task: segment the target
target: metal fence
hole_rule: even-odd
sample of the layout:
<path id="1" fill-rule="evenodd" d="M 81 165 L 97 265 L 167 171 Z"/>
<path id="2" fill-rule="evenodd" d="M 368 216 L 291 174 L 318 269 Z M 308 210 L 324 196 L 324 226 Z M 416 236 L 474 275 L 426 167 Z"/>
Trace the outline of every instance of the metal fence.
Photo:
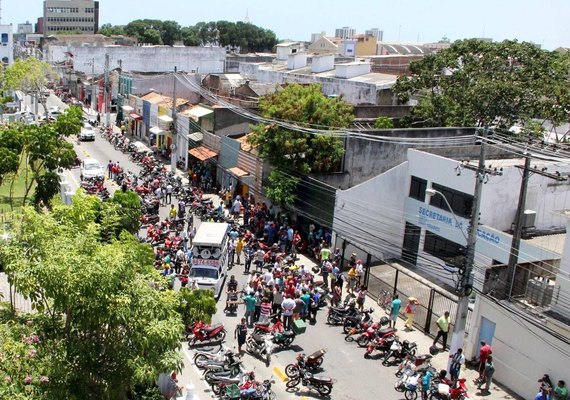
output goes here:
<path id="1" fill-rule="evenodd" d="M 418 299 L 419 305 L 416 310 L 414 325 L 425 333 L 434 337 L 438 330 L 436 322 L 445 311 L 450 311 L 450 332 L 452 332 L 456 315 L 456 311 L 458 298 L 452 294 L 447 293 L 436 285 L 424 279 L 395 266 L 390 264 L 378 264 L 369 267 L 370 271 L 367 275 L 367 283 L 369 294 L 377 300 L 378 296 L 382 296 L 382 291 L 385 290 L 393 294 L 397 293 L 402 301 L 403 305 L 400 312 L 403 317 L 406 302 L 409 297 L 414 297 Z M 468 311 L 466 331 L 467 331 L 470 323 L 471 309 Z"/>

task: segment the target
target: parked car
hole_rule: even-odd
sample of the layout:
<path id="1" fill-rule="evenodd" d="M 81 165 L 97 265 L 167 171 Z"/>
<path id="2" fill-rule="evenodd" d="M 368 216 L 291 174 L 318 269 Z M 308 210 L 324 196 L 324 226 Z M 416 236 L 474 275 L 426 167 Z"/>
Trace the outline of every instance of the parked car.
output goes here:
<path id="1" fill-rule="evenodd" d="M 79 140 L 82 141 L 94 141 L 95 139 L 95 133 L 93 127 L 88 123 L 84 123 L 79 134 Z"/>
<path id="2" fill-rule="evenodd" d="M 105 171 L 97 160 L 92 158 L 86 158 L 81 164 L 80 176 L 81 180 L 88 178 L 92 178 L 99 177 L 104 178 L 105 174 Z"/>

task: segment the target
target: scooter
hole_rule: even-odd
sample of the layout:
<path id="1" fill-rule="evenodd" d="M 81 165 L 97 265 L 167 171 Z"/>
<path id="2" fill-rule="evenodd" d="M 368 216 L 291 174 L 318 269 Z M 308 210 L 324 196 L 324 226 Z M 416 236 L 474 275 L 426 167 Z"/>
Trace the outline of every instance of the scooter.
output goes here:
<path id="1" fill-rule="evenodd" d="M 269 366 L 271 358 L 271 354 L 273 350 L 273 344 L 270 336 L 262 336 L 253 332 L 246 340 L 246 348 L 247 352 L 254 355 L 266 360 L 266 365 Z"/>
<path id="2" fill-rule="evenodd" d="M 285 369 L 285 372 L 288 377 L 293 378 L 298 377 L 301 371 L 308 370 L 314 370 L 318 369 L 322 365 L 326 351 L 325 349 L 321 349 L 308 356 L 301 354 L 297 355 L 295 363 L 288 364 Z"/>
<path id="3" fill-rule="evenodd" d="M 328 377 L 315 376 L 309 372 L 305 371 L 301 371 L 301 374 L 298 376 L 289 380 L 286 384 L 286 388 L 293 388 L 301 384 L 307 388 L 316 390 L 320 395 L 324 396 L 328 396 L 332 392 L 333 386 L 333 379 Z"/>

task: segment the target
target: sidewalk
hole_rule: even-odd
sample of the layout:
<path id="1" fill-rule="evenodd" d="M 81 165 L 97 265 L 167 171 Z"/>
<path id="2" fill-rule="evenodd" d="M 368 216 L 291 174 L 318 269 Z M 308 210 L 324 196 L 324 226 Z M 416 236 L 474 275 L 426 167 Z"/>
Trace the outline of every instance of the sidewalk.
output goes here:
<path id="1" fill-rule="evenodd" d="M 476 388 L 472 381 L 478 377 L 478 371 L 471 367 L 462 366 L 460 377 L 465 378 L 470 398 L 475 399 L 489 399 L 493 400 L 506 399 L 521 399 L 519 396 L 503 388 L 493 381 L 490 389 L 490 393 L 483 393 Z M 401 339 L 416 343 L 418 347 L 418 354 L 429 354 L 429 348 L 433 343 L 433 338 L 416 329 L 409 331 L 404 331 L 402 317 L 397 323 L 398 335 Z M 447 369 L 449 355 L 449 351 L 443 351 L 432 358 L 432 365 L 436 370 Z M 387 316 L 385 312 L 378 307 L 376 302 L 372 297 L 368 297 L 364 305 L 366 308 L 373 307 L 373 319 L 376 321 L 382 317 Z M 316 266 L 316 262 L 303 254 L 300 254 L 298 263 L 304 265 L 310 269 L 314 266 Z M 437 347 L 441 348 L 441 340 Z M 343 299 L 346 294 L 343 290 Z M 394 382 L 398 379 L 394 377 Z"/>

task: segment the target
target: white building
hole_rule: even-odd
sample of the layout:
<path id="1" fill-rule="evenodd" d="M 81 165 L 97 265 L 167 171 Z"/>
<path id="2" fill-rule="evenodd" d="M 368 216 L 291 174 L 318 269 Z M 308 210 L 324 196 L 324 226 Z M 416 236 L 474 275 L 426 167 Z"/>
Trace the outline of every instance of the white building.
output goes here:
<path id="1" fill-rule="evenodd" d="M 521 241 L 516 278 L 517 298 L 535 312 L 520 309 L 515 303 L 490 300 L 486 295 L 493 295 L 508 262 L 512 237 L 509 233 L 515 217 L 521 180 L 522 159 L 487 160 L 486 166 L 503 170 L 501 175 L 492 175 L 483 187 L 475 253 L 474 286 L 477 294 L 468 328 L 468 335 L 464 347 L 467 358 L 477 355 L 480 339 L 492 344 L 496 368 L 495 379 L 526 398 L 536 395 L 536 379 L 546 372 L 554 379 L 565 379 L 561 372 L 568 371 L 570 326 L 556 318 L 546 317 L 530 297 L 534 282 L 547 282 L 558 271 L 562 250 L 553 236 L 543 236 Z M 462 167 L 461 161 L 418 150 L 410 149 L 407 161 L 370 180 L 344 191 L 337 191 L 333 229 L 337 236 L 350 239 L 356 246 L 380 259 L 399 259 L 411 266 L 415 272 L 434 282 L 453 285 L 449 267 L 463 265 L 467 234 L 475 184 L 475 173 L 472 168 Z M 553 211 L 570 208 L 570 182 L 554 180 L 539 174 L 532 174 L 529 180 L 525 207 L 534 218 L 528 219 L 527 232 L 558 233 L 567 226 L 566 216 Z M 562 262 L 559 275 L 563 308 L 568 312 L 570 261 Z M 531 166 L 568 176 L 570 172 L 569 162 L 533 162 Z M 443 193 L 453 209 L 452 214 L 441 195 L 428 196 L 425 191 L 431 188 Z M 467 164 L 473 167 L 477 164 L 472 161 Z"/>
<path id="2" fill-rule="evenodd" d="M 356 34 L 356 30 L 354 28 L 348 27 L 341 27 L 343 28 L 339 28 L 335 29 L 335 37 L 338 37 L 343 39 L 352 37 Z"/>
<path id="3" fill-rule="evenodd" d="M 24 22 L 26 23 L 19 23 L 17 26 L 17 34 L 21 35 L 22 34 L 29 34 L 34 33 L 34 29 L 33 24 L 28 21 Z"/>
<path id="4" fill-rule="evenodd" d="M 0 51 L 0 60 L 3 66 L 7 66 L 13 64 L 14 58 L 13 32 L 12 24 L 2 24 L 0 27 L 0 40 L 1 44 Z"/>
<path id="5" fill-rule="evenodd" d="M 74 70 L 91 74 L 91 61 L 95 58 L 95 75 L 104 73 L 105 54 L 110 54 L 110 70 L 120 67 L 125 71 L 148 72 L 157 72 L 174 71 L 175 66 L 181 72 L 206 74 L 211 73 L 222 73 L 224 69 L 226 53 L 225 48 L 215 47 L 195 47 L 145 46 L 111 46 L 97 47 L 72 45 L 74 46 L 49 46 L 50 62 L 57 62 L 72 61 Z"/>

